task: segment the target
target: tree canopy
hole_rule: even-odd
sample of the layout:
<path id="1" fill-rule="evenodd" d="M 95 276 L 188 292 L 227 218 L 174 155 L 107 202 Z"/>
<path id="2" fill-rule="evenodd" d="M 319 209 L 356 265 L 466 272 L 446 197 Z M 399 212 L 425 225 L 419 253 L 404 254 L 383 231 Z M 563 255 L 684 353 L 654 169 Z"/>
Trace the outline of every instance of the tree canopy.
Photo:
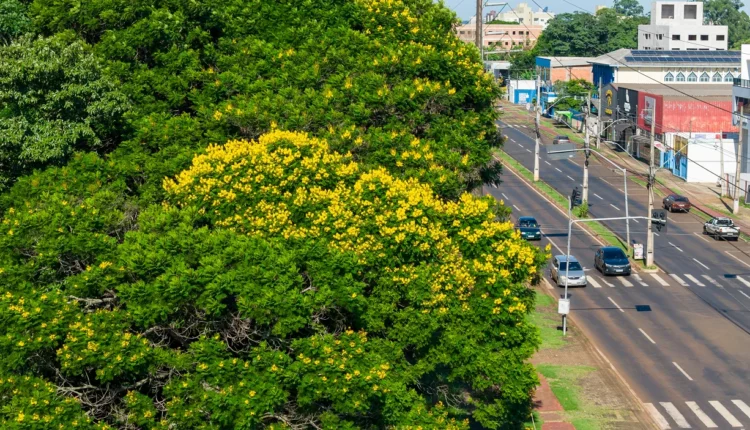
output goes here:
<path id="1" fill-rule="evenodd" d="M 744 3 L 740 0 L 705 0 L 703 5 L 704 11 L 704 21 L 708 24 L 728 26 L 728 45 L 730 49 L 740 49 L 742 44 L 750 42 L 750 16 L 742 10 Z"/>
<path id="2" fill-rule="evenodd" d="M 500 168 L 491 155 L 500 142 L 493 103 L 501 91 L 480 64 L 477 50 L 454 37 L 455 14 L 431 0 L 365 0 L 91 1 L 33 0 L 0 6 L 0 30 L 8 34 L 0 60 L 0 83 L 4 106 L 0 123 L 6 130 L 0 161 L 11 164 L 0 192 L 0 426 L 4 429 L 48 428 L 145 429 L 190 428 L 218 429 L 323 427 L 328 428 L 518 428 L 529 415 L 536 375 L 528 360 L 540 342 L 536 328 L 528 320 L 534 293 L 528 286 L 537 281 L 548 252 L 523 242 L 508 220 L 509 210 L 494 199 L 473 197 L 471 192 L 484 183 L 499 183 Z M 19 29 L 1 30 L 10 15 L 28 18 Z"/>

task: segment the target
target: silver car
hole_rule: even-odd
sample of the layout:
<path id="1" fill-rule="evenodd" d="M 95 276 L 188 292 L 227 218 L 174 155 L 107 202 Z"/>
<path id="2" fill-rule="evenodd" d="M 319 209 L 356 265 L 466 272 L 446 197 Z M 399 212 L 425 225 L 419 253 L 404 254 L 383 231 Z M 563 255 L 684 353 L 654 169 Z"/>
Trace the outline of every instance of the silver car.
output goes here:
<path id="1" fill-rule="evenodd" d="M 570 287 L 573 286 L 581 286 L 585 287 L 587 284 L 587 279 L 583 268 L 574 256 L 559 255 L 554 257 L 553 264 L 550 273 L 552 279 L 560 287 L 565 285 L 566 268 L 568 273 L 567 285 Z M 569 260 L 570 267 L 568 269 L 567 266 Z"/>

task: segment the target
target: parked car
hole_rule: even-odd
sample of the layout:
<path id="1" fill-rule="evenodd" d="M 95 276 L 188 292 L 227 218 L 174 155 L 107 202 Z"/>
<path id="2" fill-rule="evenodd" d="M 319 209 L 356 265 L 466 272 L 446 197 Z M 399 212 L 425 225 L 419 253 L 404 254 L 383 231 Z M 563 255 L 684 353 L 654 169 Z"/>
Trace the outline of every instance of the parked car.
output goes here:
<path id="1" fill-rule="evenodd" d="M 554 138 L 553 139 L 552 143 L 554 144 L 565 143 L 563 144 L 571 143 L 571 142 L 568 136 L 564 135 L 559 135 Z"/>
<path id="2" fill-rule="evenodd" d="M 595 266 L 603 275 L 631 275 L 631 266 L 627 256 L 623 250 L 617 247 L 606 246 L 608 247 L 601 247 L 596 251 L 594 260 Z"/>
<path id="3" fill-rule="evenodd" d="M 740 227 L 736 226 L 730 218 L 722 217 L 715 217 L 704 224 L 703 230 L 703 234 L 709 235 L 715 238 L 719 238 L 727 240 L 738 240 L 740 235 Z"/>
<path id="4" fill-rule="evenodd" d="M 519 217 L 518 221 L 517 230 L 519 230 L 522 238 L 526 240 L 541 240 L 541 233 L 540 226 L 534 217 L 525 216 L 523 217 Z"/>
<path id="5" fill-rule="evenodd" d="M 680 195 L 672 194 L 663 199 L 663 206 L 665 210 L 669 210 L 670 212 L 679 211 L 689 212 L 691 208 L 691 204 L 688 198 Z"/>
<path id="6" fill-rule="evenodd" d="M 587 279 L 583 268 L 574 256 L 559 255 L 554 257 L 553 266 L 550 272 L 551 279 L 560 287 L 565 285 L 566 268 L 568 274 L 567 283 L 568 287 L 575 286 L 581 286 L 585 287 L 587 284 Z M 570 268 L 567 268 L 567 264 L 569 264 Z"/>

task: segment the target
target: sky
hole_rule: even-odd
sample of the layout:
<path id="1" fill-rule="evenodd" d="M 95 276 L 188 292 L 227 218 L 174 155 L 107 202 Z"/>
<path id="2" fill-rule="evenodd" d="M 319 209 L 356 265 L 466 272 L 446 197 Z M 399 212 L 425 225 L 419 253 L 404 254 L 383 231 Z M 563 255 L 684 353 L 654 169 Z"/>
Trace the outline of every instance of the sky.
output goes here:
<path id="1" fill-rule="evenodd" d="M 559 13 L 579 11 L 582 9 L 593 13 L 597 5 L 611 6 L 612 0 L 569 0 L 569 3 L 564 0 L 535 0 L 542 7 L 549 7 L 549 12 Z M 476 0 L 443 0 L 447 6 L 455 11 L 461 19 L 467 20 L 475 14 Z M 510 6 L 514 6 L 519 3 L 524 2 L 530 5 L 535 11 L 537 7 L 532 0 L 506 0 Z M 641 0 L 640 3 L 644 6 L 644 10 L 650 11 L 651 0 Z M 742 9 L 750 14 L 750 1 L 744 0 L 745 7 Z M 490 0 L 489 3 L 501 3 L 501 0 Z"/>

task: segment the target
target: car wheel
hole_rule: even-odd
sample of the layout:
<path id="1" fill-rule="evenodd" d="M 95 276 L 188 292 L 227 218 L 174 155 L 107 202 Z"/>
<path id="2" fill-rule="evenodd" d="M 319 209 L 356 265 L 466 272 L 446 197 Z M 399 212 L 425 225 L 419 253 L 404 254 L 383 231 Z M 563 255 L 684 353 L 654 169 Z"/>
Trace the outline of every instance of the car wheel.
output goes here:
<path id="1" fill-rule="evenodd" d="M 704 225 L 703 230 L 703 235 L 707 235 L 708 233 L 706 228 Z"/>

